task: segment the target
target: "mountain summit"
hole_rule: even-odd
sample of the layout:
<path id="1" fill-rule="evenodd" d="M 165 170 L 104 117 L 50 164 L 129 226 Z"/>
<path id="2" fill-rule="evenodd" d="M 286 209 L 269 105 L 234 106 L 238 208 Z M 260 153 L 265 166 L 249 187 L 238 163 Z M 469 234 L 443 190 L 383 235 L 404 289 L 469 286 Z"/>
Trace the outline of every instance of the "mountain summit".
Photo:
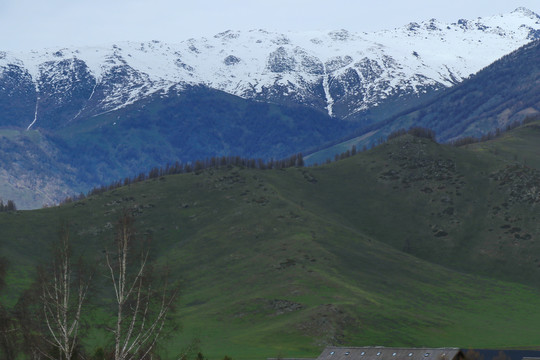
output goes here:
<path id="1" fill-rule="evenodd" d="M 532 18 L 530 19 L 540 20 L 540 16 L 536 13 L 527 8 L 523 7 L 519 7 L 511 13 L 516 13 L 521 14 L 525 16 Z"/>

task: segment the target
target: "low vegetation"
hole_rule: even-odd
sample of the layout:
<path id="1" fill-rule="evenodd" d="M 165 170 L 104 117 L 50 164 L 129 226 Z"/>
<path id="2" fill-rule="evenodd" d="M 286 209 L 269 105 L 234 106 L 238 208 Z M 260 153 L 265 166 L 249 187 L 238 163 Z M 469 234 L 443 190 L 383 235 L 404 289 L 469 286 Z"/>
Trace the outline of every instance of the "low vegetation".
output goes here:
<path id="1" fill-rule="evenodd" d="M 4 313 L 14 312 L 37 278 L 36 265 L 51 262 L 50 246 L 57 241 L 59 224 L 68 221 L 75 254 L 105 270 L 104 257 L 116 232 L 114 225 L 125 212 L 134 219 L 135 234 L 139 239 L 152 238 L 149 265 L 168 269 L 170 282 L 179 282 L 181 291 L 174 304 L 178 312 L 170 313 L 172 328 L 158 343 L 154 355 L 168 360 L 191 349 L 186 358 L 222 359 L 226 355 L 236 359 L 259 359 L 282 356 L 313 357 L 326 345 L 449 346 L 468 348 L 536 347 L 536 331 L 540 316 L 536 310 L 540 306 L 539 227 L 536 211 L 540 198 L 535 189 L 540 187 L 540 165 L 525 156 L 539 152 L 539 121 L 511 130 L 492 140 L 459 147 L 438 144 L 429 138 L 403 134 L 373 149 L 352 154 L 340 161 L 315 167 L 293 167 L 265 170 L 232 164 L 173 175 L 164 174 L 101 192 L 61 206 L 31 211 L 0 212 L 3 235 L 0 251 L 9 262 L 1 299 Z M 107 354 L 114 346 L 106 327 L 114 297 L 108 281 L 101 276 L 95 276 L 93 296 L 89 296 L 80 345 L 88 355 Z"/>

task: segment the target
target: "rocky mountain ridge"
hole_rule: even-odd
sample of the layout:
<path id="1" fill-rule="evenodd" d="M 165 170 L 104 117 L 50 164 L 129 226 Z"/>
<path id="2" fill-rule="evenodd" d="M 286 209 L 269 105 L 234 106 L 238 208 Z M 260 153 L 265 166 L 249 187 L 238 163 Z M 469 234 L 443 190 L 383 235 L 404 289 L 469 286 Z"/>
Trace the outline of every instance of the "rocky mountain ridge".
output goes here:
<path id="1" fill-rule="evenodd" d="M 211 38 L 190 39 L 174 45 L 155 41 L 144 43 L 128 42 L 99 47 L 87 47 L 76 49 L 48 49 L 26 53 L 0 52 L 0 126 L 35 127 L 53 129 L 81 119 L 124 107 L 152 94 L 167 93 L 172 89 L 180 91 L 187 85 L 203 85 L 245 98 L 284 104 L 303 104 L 325 111 L 331 116 L 370 123 L 377 112 L 383 117 L 392 113 L 385 106 L 416 98 L 433 90 L 452 86 L 504 55 L 540 36 L 540 17 L 530 10 L 519 8 L 512 13 L 471 20 L 461 19 L 449 25 L 433 19 L 419 23 L 411 23 L 401 28 L 371 33 L 352 33 L 346 30 L 279 34 L 260 30 L 246 32 L 226 31 Z"/>

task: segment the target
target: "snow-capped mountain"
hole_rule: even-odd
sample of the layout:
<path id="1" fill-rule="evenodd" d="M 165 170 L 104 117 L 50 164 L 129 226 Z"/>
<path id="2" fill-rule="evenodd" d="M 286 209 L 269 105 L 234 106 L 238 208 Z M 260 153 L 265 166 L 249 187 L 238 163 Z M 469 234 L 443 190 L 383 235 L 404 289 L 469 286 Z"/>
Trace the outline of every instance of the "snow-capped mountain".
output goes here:
<path id="1" fill-rule="evenodd" d="M 414 97 L 431 90 L 451 86 L 533 39 L 540 37 L 540 16 L 526 9 L 518 8 L 512 13 L 445 24 L 434 19 L 418 23 L 411 23 L 401 28 L 371 33 L 353 33 L 343 30 L 329 32 L 275 33 L 259 30 L 245 32 L 227 31 L 210 38 L 190 39 L 177 44 L 169 44 L 156 41 L 144 43 L 128 42 L 107 46 L 72 49 L 51 49 L 26 53 L 0 52 L 0 124 L 24 127 L 56 128 L 73 121 L 123 107 L 149 95 L 172 90 L 181 92 L 183 86 L 200 84 L 242 97 L 287 104 L 296 103 L 307 105 L 323 110 L 333 117 L 367 121 L 363 116 L 368 111 L 401 98 Z"/>

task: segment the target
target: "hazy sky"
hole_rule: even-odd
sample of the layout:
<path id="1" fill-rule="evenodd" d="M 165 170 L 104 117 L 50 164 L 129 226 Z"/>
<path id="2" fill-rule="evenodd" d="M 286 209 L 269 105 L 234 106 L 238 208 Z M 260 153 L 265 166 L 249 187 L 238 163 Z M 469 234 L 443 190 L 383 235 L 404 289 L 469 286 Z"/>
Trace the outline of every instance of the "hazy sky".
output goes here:
<path id="1" fill-rule="evenodd" d="M 292 30 L 331 30 L 344 28 L 350 31 L 370 31 L 397 27 L 413 21 L 420 21 L 435 18 L 442 21 L 453 22 L 461 18 L 473 19 L 478 17 L 510 12 L 521 5 L 540 14 L 540 0 L 326 0 L 155 0 L 0 0 L 0 50 L 26 49 L 75 45 L 94 45 L 124 40 L 145 41 L 154 39 L 169 42 L 179 42 L 191 37 L 210 36 L 228 29 L 238 30 L 263 28 L 269 30 L 285 31 Z"/>

